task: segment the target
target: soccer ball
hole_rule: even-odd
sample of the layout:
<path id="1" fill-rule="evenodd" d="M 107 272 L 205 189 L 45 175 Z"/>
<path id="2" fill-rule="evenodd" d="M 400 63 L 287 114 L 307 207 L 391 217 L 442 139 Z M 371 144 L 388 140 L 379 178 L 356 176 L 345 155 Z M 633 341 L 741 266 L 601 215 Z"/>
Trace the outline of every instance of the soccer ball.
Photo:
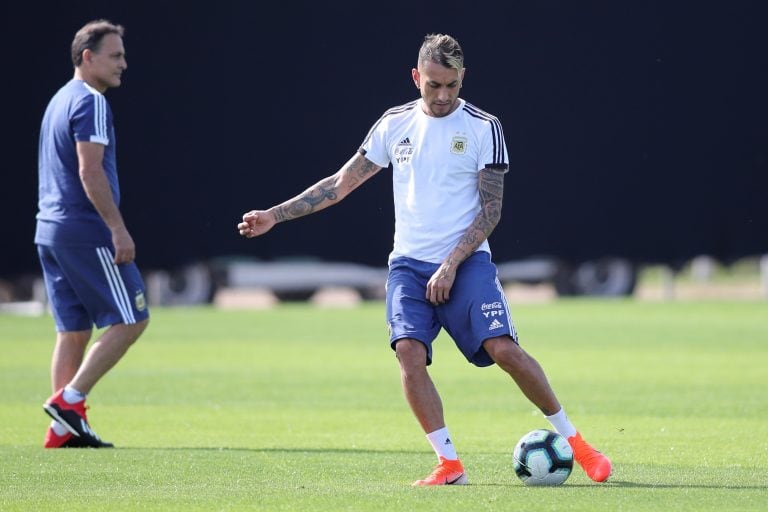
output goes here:
<path id="1" fill-rule="evenodd" d="M 525 485 L 532 486 L 551 486 L 563 484 L 569 476 L 573 467 L 573 454 L 572 449 L 564 437 L 552 431 L 544 429 L 539 429 L 530 432 L 523 436 L 514 448 L 513 457 L 513 466 L 516 474 Z"/>

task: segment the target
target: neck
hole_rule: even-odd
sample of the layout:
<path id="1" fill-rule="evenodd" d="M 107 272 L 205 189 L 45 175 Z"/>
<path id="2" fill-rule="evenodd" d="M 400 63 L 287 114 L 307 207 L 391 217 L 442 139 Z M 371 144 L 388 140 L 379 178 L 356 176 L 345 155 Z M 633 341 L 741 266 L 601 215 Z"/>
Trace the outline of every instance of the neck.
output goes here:
<path id="1" fill-rule="evenodd" d="M 103 94 L 106 91 L 107 87 L 103 86 L 84 74 L 82 69 L 80 67 L 76 67 L 74 73 L 74 79 L 81 80 L 90 86 L 98 91 Z"/>

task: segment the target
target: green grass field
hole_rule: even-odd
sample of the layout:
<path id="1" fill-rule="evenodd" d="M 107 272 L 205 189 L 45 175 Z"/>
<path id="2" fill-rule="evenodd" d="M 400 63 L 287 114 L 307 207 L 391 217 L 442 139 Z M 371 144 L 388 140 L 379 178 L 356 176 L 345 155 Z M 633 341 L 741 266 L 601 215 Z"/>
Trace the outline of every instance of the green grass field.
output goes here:
<path id="1" fill-rule="evenodd" d="M 218 311 L 211 309 L 155 309 L 149 331 L 91 394 L 89 417 L 96 432 L 119 447 L 113 450 L 44 450 L 41 443 L 48 421 L 40 406 L 50 392 L 48 370 L 53 334 L 52 319 L 0 316 L 0 510 L 206 510 L 346 510 L 365 511 L 586 510 L 763 511 L 768 507 L 768 302 L 667 302 L 579 300 L 512 307 L 523 344 L 543 365 L 570 416 L 584 436 L 613 459 L 616 471 L 608 484 L 594 484 L 577 468 L 563 487 L 525 488 L 511 470 L 511 449 L 522 434 L 549 425 L 498 368 L 476 369 L 464 361 L 447 336 L 437 340 L 432 375 L 443 397 L 448 425 L 472 484 L 466 487 L 412 488 L 410 482 L 427 474 L 436 459 L 402 397 L 396 361 L 388 346 L 382 303 L 372 303 L 353 309 L 321 309 L 295 304 L 264 311 Z"/>

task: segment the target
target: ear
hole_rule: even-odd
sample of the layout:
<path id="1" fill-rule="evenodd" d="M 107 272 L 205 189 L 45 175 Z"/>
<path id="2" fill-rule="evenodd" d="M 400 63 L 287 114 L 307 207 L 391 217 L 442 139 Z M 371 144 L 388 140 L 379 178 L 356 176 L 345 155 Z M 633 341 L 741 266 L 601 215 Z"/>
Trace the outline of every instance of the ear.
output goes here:
<path id="1" fill-rule="evenodd" d="M 90 64 L 91 63 L 93 58 L 93 54 L 91 50 L 89 49 L 85 49 L 82 53 L 82 62 Z"/>
<path id="2" fill-rule="evenodd" d="M 420 76 L 419 72 L 417 68 L 413 68 L 412 71 L 412 78 L 418 90 L 419 88 L 420 90 Z"/>
<path id="3" fill-rule="evenodd" d="M 466 68 L 462 68 L 459 77 L 459 85 L 460 87 L 463 86 L 464 79 Z"/>

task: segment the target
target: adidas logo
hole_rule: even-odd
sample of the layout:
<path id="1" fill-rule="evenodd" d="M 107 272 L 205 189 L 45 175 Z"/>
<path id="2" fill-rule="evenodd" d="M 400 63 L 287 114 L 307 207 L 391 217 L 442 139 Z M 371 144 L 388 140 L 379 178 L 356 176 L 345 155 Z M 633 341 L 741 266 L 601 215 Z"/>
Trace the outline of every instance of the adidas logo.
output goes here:
<path id="1" fill-rule="evenodd" d="M 495 318 L 491 324 L 490 323 L 489 330 L 491 330 L 501 328 L 503 327 L 503 324 L 496 319 Z"/>
<path id="2" fill-rule="evenodd" d="M 85 420 L 81 418 L 80 420 L 83 433 L 92 437 L 97 440 L 100 440 L 99 436 L 93 431 Z M 80 437 L 79 435 L 78 433 L 78 437 Z"/>
<path id="3" fill-rule="evenodd" d="M 451 445 L 452 443 L 450 439 L 451 438 L 446 438 L 446 440 L 444 444 L 445 445 Z"/>
<path id="4" fill-rule="evenodd" d="M 394 155 L 392 161 L 396 164 L 402 164 L 406 163 L 410 161 L 415 151 L 413 144 L 411 142 L 410 137 L 405 137 L 399 142 L 395 148 Z"/>

